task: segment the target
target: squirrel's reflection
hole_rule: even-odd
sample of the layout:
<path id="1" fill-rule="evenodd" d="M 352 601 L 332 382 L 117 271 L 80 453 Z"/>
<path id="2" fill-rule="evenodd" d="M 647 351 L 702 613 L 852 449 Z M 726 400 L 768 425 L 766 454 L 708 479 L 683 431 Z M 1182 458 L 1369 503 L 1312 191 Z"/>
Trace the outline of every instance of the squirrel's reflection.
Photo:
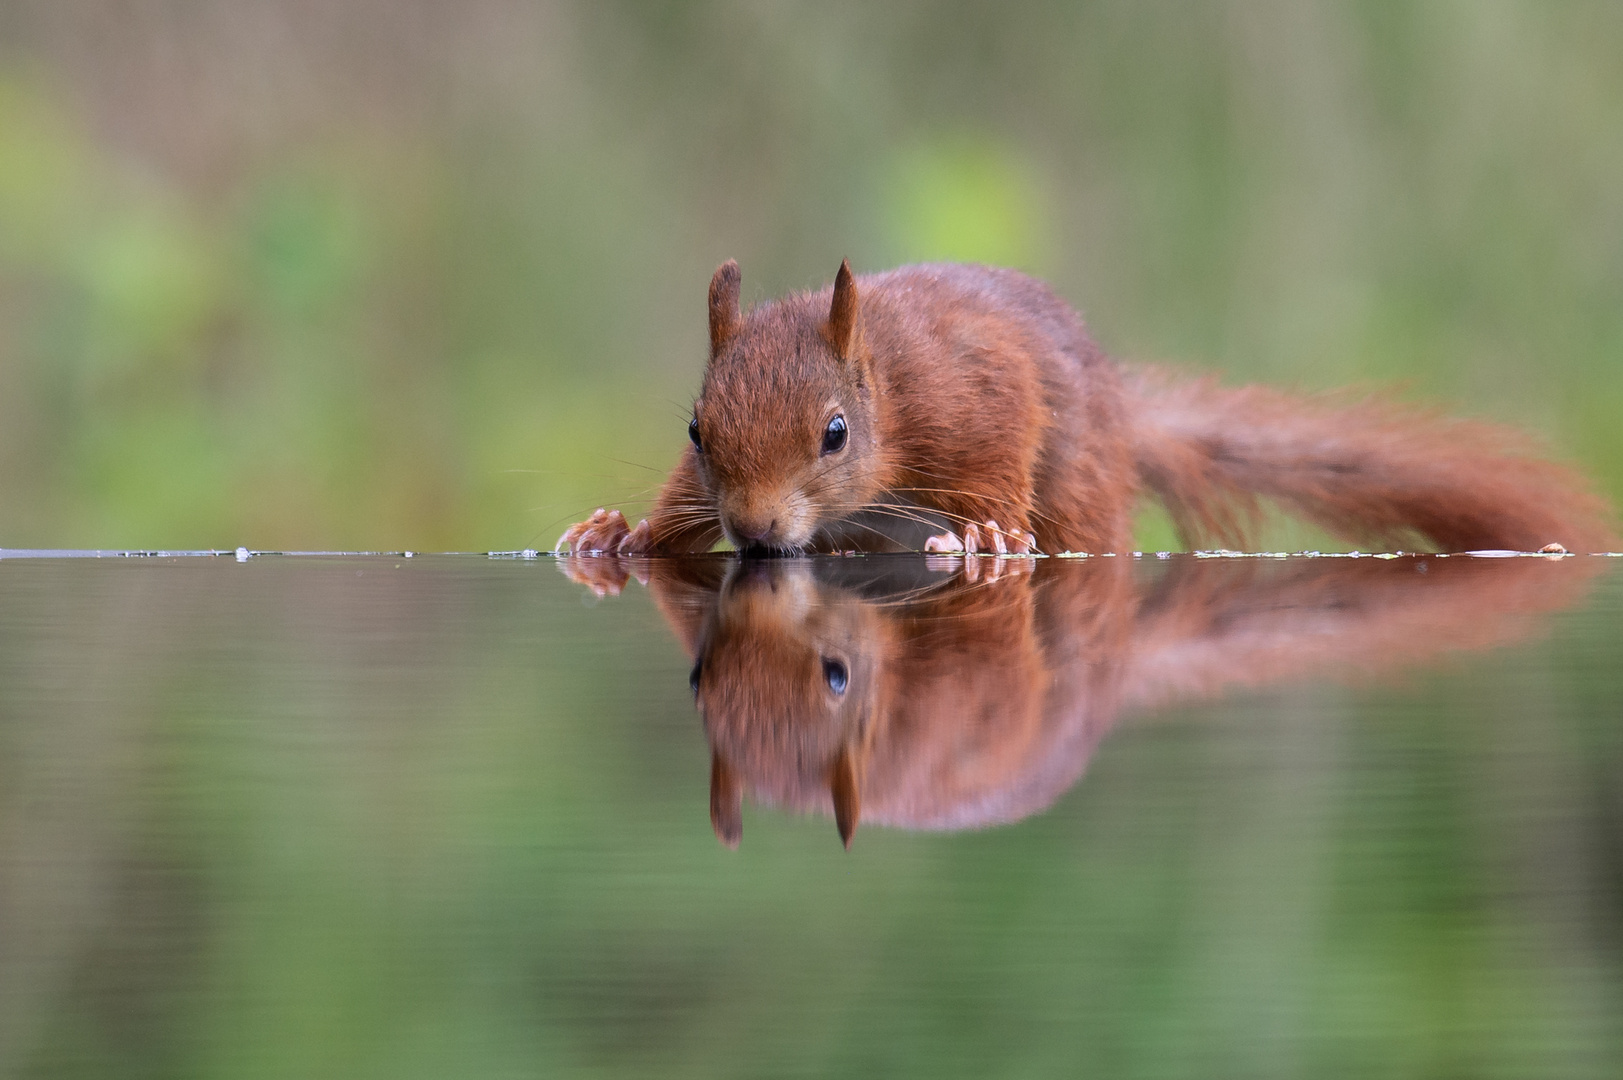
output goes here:
<path id="1" fill-rule="evenodd" d="M 573 560 L 565 568 L 577 581 L 617 590 L 628 570 L 643 579 L 694 661 L 690 681 L 712 751 L 711 814 L 716 834 L 731 847 L 742 838 L 742 800 L 833 814 L 847 846 L 860 819 L 915 829 L 961 829 L 1017 820 L 1044 808 L 1078 778 L 1099 741 L 1124 711 L 1211 694 L 1228 687 L 1314 676 L 1379 673 L 1449 651 L 1505 643 L 1534 627 L 1530 616 L 1568 603 L 1592 576 L 1594 559 L 1422 557 L 1342 559 L 1001 560 L 995 580 L 967 580 L 962 559 L 896 558 Z"/>

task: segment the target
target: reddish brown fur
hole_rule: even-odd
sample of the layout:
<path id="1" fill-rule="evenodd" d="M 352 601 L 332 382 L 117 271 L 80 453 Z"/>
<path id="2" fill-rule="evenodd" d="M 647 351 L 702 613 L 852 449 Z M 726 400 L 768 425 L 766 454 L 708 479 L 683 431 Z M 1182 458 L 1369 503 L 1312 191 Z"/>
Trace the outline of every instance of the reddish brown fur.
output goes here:
<path id="1" fill-rule="evenodd" d="M 992 521 L 1013 546 L 1029 530 L 1041 551 L 1123 551 L 1131 544 L 1132 514 L 1142 488 L 1164 498 L 1187 543 L 1243 545 L 1264 499 L 1348 539 L 1454 550 L 1496 548 L 1593 550 L 1612 541 L 1607 508 L 1572 471 L 1533 456 L 1527 437 L 1505 428 L 1443 418 L 1384 399 L 1304 398 L 1262 388 L 1224 389 L 1209 381 L 1177 381 L 1156 372 L 1125 373 L 1093 344 L 1077 314 L 1040 282 L 1012 271 L 970 265 L 921 265 L 855 278 L 843 264 L 835 286 L 739 311 L 739 268 L 731 261 L 717 271 L 710 288 L 711 357 L 694 413 L 703 449 L 687 448 L 647 520 L 633 531 L 616 512 L 578 524 L 559 543 L 563 550 L 675 553 L 709 550 L 723 536 L 738 546 L 790 551 L 921 546 L 922 534 L 951 528 L 966 535 Z M 847 423 L 847 442 L 838 452 L 822 452 L 826 427 L 837 412 Z M 908 538 L 897 531 L 916 519 L 923 532 Z"/>
<path id="2" fill-rule="evenodd" d="M 1208 537 L 1241 547 L 1263 497 L 1341 537 L 1401 548 L 1427 544 L 1446 551 L 1491 548 L 1530 551 L 1555 542 L 1575 551 L 1596 551 L 1613 543 L 1606 505 L 1570 470 L 1538 457 L 1532 439 L 1515 429 L 1440 416 L 1381 397 L 1292 396 L 1263 387 L 1226 389 L 1209 380 L 1179 382 L 1159 372 L 1140 372 L 1131 383 L 1138 406 L 1135 453 L 1146 483 L 1161 496 L 1185 537 Z"/>

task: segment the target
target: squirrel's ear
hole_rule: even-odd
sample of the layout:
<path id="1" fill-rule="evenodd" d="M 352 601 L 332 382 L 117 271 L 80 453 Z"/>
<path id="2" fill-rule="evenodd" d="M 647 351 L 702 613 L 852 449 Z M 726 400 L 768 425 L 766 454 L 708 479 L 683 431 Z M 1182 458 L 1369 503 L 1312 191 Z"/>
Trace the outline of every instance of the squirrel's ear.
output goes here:
<path id="1" fill-rule="evenodd" d="M 710 283 L 708 300 L 711 353 L 714 357 L 729 339 L 736 334 L 741 324 L 740 301 L 741 272 L 736 261 L 730 259 L 716 270 Z"/>
<path id="2" fill-rule="evenodd" d="M 859 780 L 852 750 L 848 747 L 843 747 L 833 766 L 829 782 L 834 805 L 837 827 L 843 844 L 848 851 L 855 832 L 860 814 Z"/>
<path id="3" fill-rule="evenodd" d="M 728 848 L 736 849 L 741 841 L 742 829 L 742 780 L 732 769 L 719 752 L 713 751 L 711 770 L 710 812 L 713 828 L 718 839 Z"/>
<path id="4" fill-rule="evenodd" d="M 855 282 L 847 261 L 843 260 L 835 281 L 831 308 L 827 328 L 827 336 L 837 355 L 844 359 L 852 358 L 859 339 L 859 303 Z"/>

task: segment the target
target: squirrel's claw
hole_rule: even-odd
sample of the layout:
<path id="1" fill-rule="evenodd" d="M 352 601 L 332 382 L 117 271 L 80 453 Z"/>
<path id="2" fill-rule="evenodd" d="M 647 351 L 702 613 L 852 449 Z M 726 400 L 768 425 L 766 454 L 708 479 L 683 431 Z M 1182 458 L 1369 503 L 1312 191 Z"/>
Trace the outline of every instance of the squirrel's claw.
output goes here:
<path id="1" fill-rule="evenodd" d="M 646 552 L 651 547 L 651 526 L 645 517 L 639 523 L 637 527 L 631 530 L 620 541 L 617 548 L 618 554 L 638 554 Z"/>
<path id="2" fill-rule="evenodd" d="M 965 526 L 963 540 L 965 554 L 1014 555 L 1027 555 L 1038 554 L 1037 543 L 1034 534 L 1027 530 L 1013 531 L 1005 529 L 995 520 L 988 520 L 978 525 L 974 523 Z"/>
<path id="3" fill-rule="evenodd" d="M 1014 532 L 1003 529 L 994 519 L 981 523 L 968 523 L 961 536 L 950 531 L 927 538 L 924 550 L 930 554 L 946 555 L 1029 556 L 1037 552 L 1035 535 L 1029 531 Z M 965 578 L 972 582 L 997 580 L 1007 570 L 1011 573 L 1029 572 L 1032 563 L 1028 558 L 1009 559 L 995 558 L 983 565 L 980 559 L 966 558 L 964 566 Z"/>

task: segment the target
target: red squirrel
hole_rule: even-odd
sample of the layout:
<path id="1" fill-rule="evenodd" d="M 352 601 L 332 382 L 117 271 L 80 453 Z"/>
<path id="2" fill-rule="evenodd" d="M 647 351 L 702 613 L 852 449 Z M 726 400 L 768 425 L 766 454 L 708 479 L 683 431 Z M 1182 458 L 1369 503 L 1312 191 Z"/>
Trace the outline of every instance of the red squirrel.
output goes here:
<path id="1" fill-rule="evenodd" d="M 1243 547 L 1265 499 L 1349 541 L 1439 549 L 1596 550 L 1612 541 L 1608 508 L 1573 471 L 1535 456 L 1526 436 L 1500 426 L 1446 418 L 1380 398 L 1294 396 L 1261 387 L 1230 388 L 1117 365 L 1091 340 L 1079 315 L 1040 281 L 1014 271 L 977 265 L 924 264 L 856 278 L 843 262 L 832 286 L 740 311 L 740 268 L 730 260 L 717 269 L 709 287 L 709 361 L 688 429 L 691 440 L 648 517 L 632 529 L 619 511 L 600 511 L 565 532 L 557 547 L 563 553 L 675 554 L 707 551 L 724 539 L 741 551 L 788 553 L 853 549 L 988 553 L 1122 552 L 1130 549 L 1135 502 L 1146 489 L 1163 501 L 1186 544 Z"/>

